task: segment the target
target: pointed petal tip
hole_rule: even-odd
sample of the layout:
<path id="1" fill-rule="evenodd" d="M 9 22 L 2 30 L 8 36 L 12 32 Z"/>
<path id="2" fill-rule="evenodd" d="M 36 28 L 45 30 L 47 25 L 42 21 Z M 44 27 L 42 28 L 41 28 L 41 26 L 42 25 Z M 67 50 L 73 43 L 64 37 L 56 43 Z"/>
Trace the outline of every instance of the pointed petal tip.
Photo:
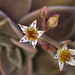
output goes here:
<path id="1" fill-rule="evenodd" d="M 31 23 L 35 23 L 33 22 L 37 23 L 37 19 L 36 19 Z"/>
<path id="2" fill-rule="evenodd" d="M 36 41 L 32 41 L 32 45 L 34 49 L 35 48 L 38 40 L 34 40 Z"/>
<path id="3" fill-rule="evenodd" d="M 52 57 L 55 59 L 56 59 L 56 56 Z"/>
<path id="4" fill-rule="evenodd" d="M 62 71 L 61 67 L 60 70 L 61 71 Z"/>
<path id="5" fill-rule="evenodd" d="M 64 62 L 59 61 L 59 67 L 60 71 L 62 71 L 64 66 Z"/>
<path id="6" fill-rule="evenodd" d="M 22 24 L 17 24 L 20 25 Z"/>
<path id="7" fill-rule="evenodd" d="M 37 23 L 37 19 L 33 21 L 36 25 Z"/>
<path id="8" fill-rule="evenodd" d="M 21 43 L 21 41 L 18 42 Z"/>
<path id="9" fill-rule="evenodd" d="M 36 22 L 37 22 L 37 19 L 33 20 Z"/>
<path id="10" fill-rule="evenodd" d="M 32 47 L 35 49 L 35 46 Z"/>
<path id="11" fill-rule="evenodd" d="M 43 33 L 45 32 L 44 30 Z"/>
<path id="12" fill-rule="evenodd" d="M 36 29 L 37 24 L 37 20 L 34 20 L 30 25 L 29 27 L 31 27 L 35 29 Z"/>
<path id="13" fill-rule="evenodd" d="M 45 31 L 38 31 L 38 39 L 41 35 L 42 36 Z"/>
<path id="14" fill-rule="evenodd" d="M 53 58 L 56 59 L 57 59 L 55 55 Z"/>
<path id="15" fill-rule="evenodd" d="M 35 50 L 35 46 L 37 45 L 33 45 L 32 43 L 32 45 Z"/>

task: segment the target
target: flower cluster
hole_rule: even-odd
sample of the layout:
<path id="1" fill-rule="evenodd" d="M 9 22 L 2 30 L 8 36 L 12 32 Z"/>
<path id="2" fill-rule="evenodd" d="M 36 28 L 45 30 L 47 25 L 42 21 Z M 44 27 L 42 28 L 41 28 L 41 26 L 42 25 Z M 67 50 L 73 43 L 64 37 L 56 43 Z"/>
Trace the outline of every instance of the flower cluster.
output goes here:
<path id="1" fill-rule="evenodd" d="M 24 42 L 31 42 L 31 43 L 34 49 L 36 45 L 38 40 L 41 40 L 40 43 L 43 48 L 45 51 L 50 50 L 53 52 L 57 51 L 55 50 L 58 49 L 57 52 L 57 53 L 54 57 L 57 61 L 58 59 L 59 67 L 60 71 L 62 71 L 64 64 L 64 63 L 75 66 L 75 58 L 74 57 L 75 53 L 75 49 L 68 49 L 67 44 L 70 43 L 68 44 L 73 46 L 75 45 L 71 43 L 71 40 L 66 40 L 61 42 L 57 42 L 47 37 L 48 36 L 41 38 L 41 36 L 42 36 L 44 32 L 46 32 L 50 29 L 52 29 L 58 26 L 59 17 L 60 15 L 59 14 L 55 14 L 51 16 L 49 16 L 49 8 L 48 10 L 47 6 L 45 6 L 41 9 L 40 16 L 42 19 L 42 27 L 40 31 L 36 28 L 37 22 L 37 20 L 33 21 L 29 27 L 19 24 L 19 25 L 21 29 L 25 35 L 19 42 L 21 43 Z M 62 48 L 60 45 L 63 44 L 61 45 L 65 44 Z M 75 48 L 74 46 L 73 48 Z"/>

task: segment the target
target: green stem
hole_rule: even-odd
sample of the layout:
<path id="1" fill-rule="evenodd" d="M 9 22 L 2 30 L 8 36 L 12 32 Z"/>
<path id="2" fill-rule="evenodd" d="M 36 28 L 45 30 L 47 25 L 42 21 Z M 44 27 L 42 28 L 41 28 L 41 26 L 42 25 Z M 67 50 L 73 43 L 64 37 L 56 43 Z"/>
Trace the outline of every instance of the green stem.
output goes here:
<path id="1" fill-rule="evenodd" d="M 40 41 L 41 40 L 45 41 L 53 45 L 57 48 L 60 49 L 60 44 L 52 39 L 47 37 L 46 35 L 42 35 L 44 36 L 40 37 Z"/>

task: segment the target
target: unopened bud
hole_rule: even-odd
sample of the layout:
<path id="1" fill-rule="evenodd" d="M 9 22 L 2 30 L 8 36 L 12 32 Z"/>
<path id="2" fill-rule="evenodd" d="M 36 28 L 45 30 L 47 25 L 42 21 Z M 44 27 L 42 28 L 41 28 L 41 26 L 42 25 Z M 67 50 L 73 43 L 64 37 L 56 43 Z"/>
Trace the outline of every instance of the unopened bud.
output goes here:
<path id="1" fill-rule="evenodd" d="M 47 6 L 45 6 L 41 9 L 40 14 L 41 18 L 48 18 L 49 16 L 49 10 Z"/>
<path id="2" fill-rule="evenodd" d="M 54 16 L 50 17 L 47 21 L 47 27 L 51 29 L 55 28 L 58 24 L 59 18 L 59 14 L 55 14 Z"/>

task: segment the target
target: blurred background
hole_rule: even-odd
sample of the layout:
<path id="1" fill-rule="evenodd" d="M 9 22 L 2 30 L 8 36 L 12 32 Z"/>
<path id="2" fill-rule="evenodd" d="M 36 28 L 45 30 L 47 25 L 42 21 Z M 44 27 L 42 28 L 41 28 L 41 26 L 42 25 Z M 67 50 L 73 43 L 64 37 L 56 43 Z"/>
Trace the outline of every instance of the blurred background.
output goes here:
<path id="1" fill-rule="evenodd" d="M 36 18 L 38 22 L 38 26 L 36 26 L 40 29 L 41 28 L 41 24 L 40 9 L 44 6 L 48 6 L 51 15 L 54 14 L 60 14 L 59 23 L 59 25 L 55 28 L 45 33 L 45 35 L 59 42 L 67 39 L 75 40 L 75 0 L 0 0 L 0 75 L 75 75 L 75 67 L 73 66 L 68 66 L 64 67 L 63 71 L 60 72 L 58 66 L 58 65 L 55 60 L 54 60 L 52 51 L 51 51 L 49 47 L 47 52 L 46 50 L 45 52 L 44 48 L 42 48 L 40 40 L 38 43 L 36 49 L 32 49 L 34 48 L 29 44 L 27 43 L 19 44 L 18 42 L 23 36 L 24 35 L 20 29 L 18 25 L 19 24 L 28 25 L 32 23 Z M 46 44 L 43 44 L 43 46 L 46 46 Z"/>

